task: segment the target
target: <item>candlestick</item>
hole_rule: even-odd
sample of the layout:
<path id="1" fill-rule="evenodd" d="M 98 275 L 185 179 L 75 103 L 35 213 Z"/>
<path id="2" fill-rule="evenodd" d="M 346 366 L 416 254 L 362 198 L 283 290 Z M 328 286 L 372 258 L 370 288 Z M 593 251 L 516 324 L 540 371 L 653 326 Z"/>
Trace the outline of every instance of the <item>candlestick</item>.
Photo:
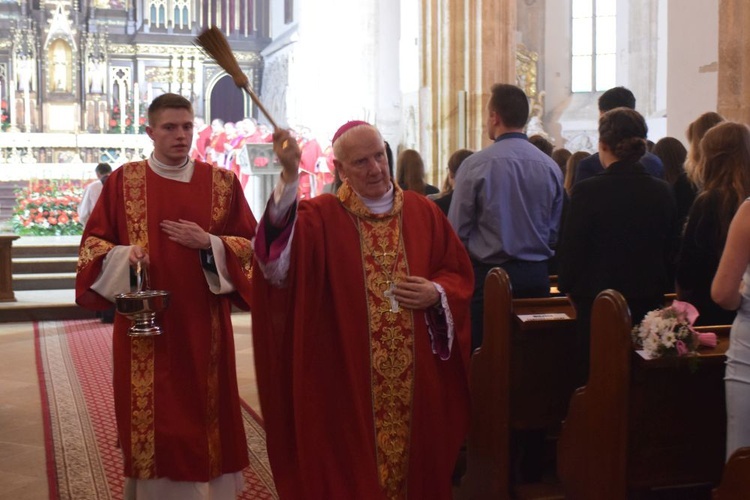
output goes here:
<path id="1" fill-rule="evenodd" d="M 31 132 L 31 125 L 30 108 L 31 110 L 30 101 L 29 84 L 27 80 L 24 86 L 24 118 L 25 132 Z"/>
<path id="2" fill-rule="evenodd" d="M 139 124 L 139 99 L 140 101 L 139 85 L 136 81 L 133 86 L 133 122 L 134 132 L 138 134 Z"/>
<path id="3" fill-rule="evenodd" d="M 17 114 L 15 93 L 16 91 L 16 82 L 14 78 L 11 78 L 9 85 L 9 100 L 8 107 L 9 121 L 11 125 L 11 131 L 17 131 Z"/>
<path id="4" fill-rule="evenodd" d="M 126 125 L 125 126 L 126 114 L 126 93 L 125 82 L 121 80 L 119 87 L 119 97 L 120 119 L 120 125 L 121 133 L 124 134 Z"/>

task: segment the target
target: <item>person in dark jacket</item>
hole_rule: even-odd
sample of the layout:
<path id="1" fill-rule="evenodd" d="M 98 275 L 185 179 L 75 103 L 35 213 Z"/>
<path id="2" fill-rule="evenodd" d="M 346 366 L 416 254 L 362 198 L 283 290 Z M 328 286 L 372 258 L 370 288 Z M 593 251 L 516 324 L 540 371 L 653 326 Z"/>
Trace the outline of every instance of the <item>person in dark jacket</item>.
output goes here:
<path id="1" fill-rule="evenodd" d="M 598 107 L 600 112 L 600 116 L 608 111 L 619 107 L 623 107 L 635 110 L 636 100 L 632 92 L 628 89 L 624 87 L 615 87 L 608 90 L 601 95 L 598 101 Z M 577 183 L 603 172 L 604 167 L 597 152 L 589 157 L 581 161 L 576 173 L 575 182 Z M 660 159 L 646 149 L 640 160 L 646 172 L 660 179 L 664 179 L 664 167 Z"/>
<path id="2" fill-rule="evenodd" d="M 677 214 L 675 201 L 668 184 L 648 174 L 639 160 L 645 152 L 647 127 L 644 118 L 633 109 L 617 108 L 602 115 L 599 124 L 599 155 L 605 169 L 602 174 L 575 185 L 570 202 L 570 208 L 562 241 L 559 266 L 559 289 L 571 297 L 577 309 L 579 374 L 584 384 L 588 375 L 590 318 L 593 301 L 599 292 L 610 288 L 620 291 L 628 302 L 633 324 L 637 324 L 647 312 L 662 306 L 664 293 L 671 290 L 671 266 L 677 244 Z"/>
<path id="3" fill-rule="evenodd" d="M 430 195 L 429 198 L 433 199 L 446 216 L 448 215 L 448 211 L 451 203 L 453 192 L 453 188 L 455 181 L 455 176 L 462 162 L 474 152 L 467 149 L 461 149 L 454 152 L 450 157 L 448 161 L 448 173 L 441 193 L 437 195 Z"/>
<path id="4" fill-rule="evenodd" d="M 696 190 L 695 186 L 689 179 L 684 167 L 687 155 L 687 150 L 679 140 L 673 137 L 664 137 L 657 142 L 654 147 L 653 153 L 661 159 L 665 168 L 665 175 L 664 179 L 672 188 L 677 205 L 678 218 L 681 228 L 696 197 Z"/>

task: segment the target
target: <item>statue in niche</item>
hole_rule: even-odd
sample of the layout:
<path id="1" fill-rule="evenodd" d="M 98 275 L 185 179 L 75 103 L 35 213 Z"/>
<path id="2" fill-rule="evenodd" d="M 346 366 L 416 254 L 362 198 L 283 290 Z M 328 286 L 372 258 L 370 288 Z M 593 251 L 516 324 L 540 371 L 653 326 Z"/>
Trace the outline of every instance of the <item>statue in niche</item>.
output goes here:
<path id="1" fill-rule="evenodd" d="M 70 92 L 70 66 L 69 61 L 71 60 L 70 53 L 70 48 L 67 43 L 61 40 L 56 40 L 50 48 L 50 80 L 49 84 L 51 92 Z"/>
<path id="2" fill-rule="evenodd" d="M 105 86 L 104 84 L 105 72 L 104 56 L 102 55 L 97 56 L 90 54 L 87 61 L 88 93 L 102 93 Z"/>
<path id="3" fill-rule="evenodd" d="M 17 90 L 23 92 L 27 90 L 30 92 L 34 91 L 32 71 L 32 66 L 31 68 L 32 61 L 27 56 L 19 57 L 17 62 L 18 66 L 17 77 L 18 82 L 16 85 Z"/>

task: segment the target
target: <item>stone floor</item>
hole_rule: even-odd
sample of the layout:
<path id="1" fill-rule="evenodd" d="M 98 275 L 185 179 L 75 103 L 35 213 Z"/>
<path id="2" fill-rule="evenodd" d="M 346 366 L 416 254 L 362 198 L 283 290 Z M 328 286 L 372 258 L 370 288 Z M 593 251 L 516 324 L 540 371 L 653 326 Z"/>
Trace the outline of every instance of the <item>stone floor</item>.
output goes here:
<path id="1" fill-rule="evenodd" d="M 39 500 L 48 498 L 47 479 L 40 394 L 36 366 L 32 323 L 0 323 L 0 500 Z M 259 409 L 253 360 L 250 330 L 250 315 L 246 313 L 233 314 L 237 360 L 238 383 L 241 397 L 255 409 Z M 44 300 L 44 296 L 31 296 L 31 300 Z"/>

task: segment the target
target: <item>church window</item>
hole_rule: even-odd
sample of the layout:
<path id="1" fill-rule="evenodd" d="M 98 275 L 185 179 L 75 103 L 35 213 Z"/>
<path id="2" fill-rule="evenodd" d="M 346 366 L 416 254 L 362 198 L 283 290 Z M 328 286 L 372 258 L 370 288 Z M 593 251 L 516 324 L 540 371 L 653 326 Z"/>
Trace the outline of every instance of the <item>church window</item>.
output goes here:
<path id="1" fill-rule="evenodd" d="M 572 0 L 572 42 L 571 91 L 576 92 L 588 92 L 605 90 L 614 86 L 616 79 L 616 2 L 609 0 Z"/>

